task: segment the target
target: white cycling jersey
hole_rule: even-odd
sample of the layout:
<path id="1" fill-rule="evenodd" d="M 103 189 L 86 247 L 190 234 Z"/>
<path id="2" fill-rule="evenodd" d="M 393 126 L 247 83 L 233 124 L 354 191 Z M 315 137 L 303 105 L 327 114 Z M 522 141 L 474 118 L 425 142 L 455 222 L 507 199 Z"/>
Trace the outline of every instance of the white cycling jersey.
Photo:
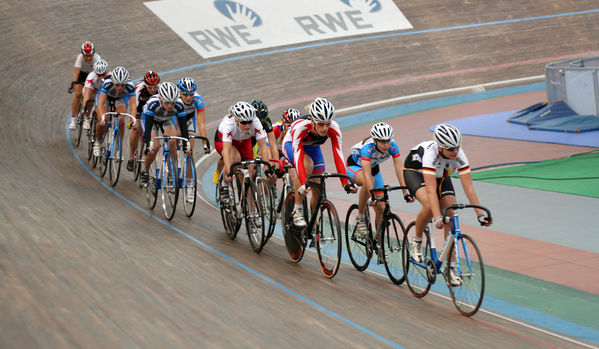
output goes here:
<path id="1" fill-rule="evenodd" d="M 94 58 L 90 61 L 88 61 L 84 60 L 83 55 L 84 54 L 79 54 L 76 59 L 75 66 L 77 68 L 79 68 L 81 72 L 88 73 L 93 71 L 93 64 L 102 58 L 100 56 L 99 54 L 94 54 Z"/>
<path id="2" fill-rule="evenodd" d="M 266 137 L 266 133 L 263 128 L 258 118 L 255 118 L 250 129 L 247 133 L 241 131 L 241 130 L 237 125 L 234 117 L 225 117 L 222 121 L 219 126 L 218 131 L 223 142 L 231 142 L 234 140 L 240 141 L 255 137 L 256 140 L 262 139 Z"/>
<path id="3" fill-rule="evenodd" d="M 97 93 L 101 86 L 104 80 L 104 78 L 100 78 L 95 72 L 96 71 L 91 71 L 93 72 L 89 73 L 86 79 L 84 87 L 89 89 L 93 92 L 94 96 Z"/>

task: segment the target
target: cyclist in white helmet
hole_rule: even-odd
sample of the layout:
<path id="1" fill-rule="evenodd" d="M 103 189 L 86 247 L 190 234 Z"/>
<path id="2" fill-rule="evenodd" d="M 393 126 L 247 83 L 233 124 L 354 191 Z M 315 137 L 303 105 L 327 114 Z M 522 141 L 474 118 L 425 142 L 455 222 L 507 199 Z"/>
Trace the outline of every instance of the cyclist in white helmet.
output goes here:
<path id="1" fill-rule="evenodd" d="M 149 178 L 148 169 L 155 159 L 158 151 L 161 147 L 161 142 L 154 142 L 152 150 L 149 147 L 151 138 L 156 137 L 161 129 L 165 135 L 172 136 L 178 136 L 177 126 L 179 118 L 184 119 L 186 116 L 185 107 L 180 97 L 177 87 L 172 82 L 162 82 L 158 89 L 158 93 L 150 98 L 147 102 L 142 113 L 142 128 L 144 136 L 145 149 L 144 168 L 140 174 L 142 183 L 147 183 Z M 187 122 L 181 121 L 181 137 L 188 138 Z M 169 140 L 169 149 L 176 149 L 177 140 Z M 175 151 L 171 152 L 175 163 L 177 155 Z M 184 152 L 186 149 L 186 141 L 183 145 Z"/>
<path id="2" fill-rule="evenodd" d="M 345 174 L 346 170 L 342 150 L 342 135 L 339 125 L 334 121 L 335 109 L 331 102 L 324 98 L 318 97 L 311 104 L 309 110 L 310 117 L 300 118 L 291 124 L 291 131 L 286 133 L 283 142 L 283 154 L 288 162 L 294 165 L 295 170 L 294 185 L 296 193 L 301 194 L 295 196 L 295 208 L 293 214 L 293 224 L 299 227 L 303 227 L 307 225 L 303 214 L 302 197 L 311 189 L 306 187 L 306 177 L 311 174 L 323 173 L 325 169 L 324 159 L 320 146 L 330 138 L 337 172 Z M 346 178 L 339 178 L 345 190 L 353 193 L 357 193 L 357 187 L 351 185 Z M 311 199 L 310 208 L 315 206 L 319 196 L 318 189 L 314 187 L 314 192 Z"/>
<path id="3" fill-rule="evenodd" d="M 75 92 L 72 102 L 72 116 L 76 115 L 80 106 L 79 103 L 82 96 L 85 81 L 89 73 L 93 71 L 93 64 L 101 59 L 99 54 L 95 53 L 95 45 L 89 41 L 85 41 L 81 46 L 80 50 L 81 52 L 77 57 L 74 66 L 71 82 L 68 89 L 68 93 L 72 93 Z M 74 123 L 71 128 L 74 128 Z"/>
<path id="4" fill-rule="evenodd" d="M 396 175 L 400 185 L 405 186 L 403 171 L 403 165 L 398 145 L 393 139 L 394 135 L 394 131 L 391 126 L 384 122 L 380 122 L 372 126 L 369 137 L 365 138 L 353 146 L 351 149 L 352 154 L 347 158 L 347 174 L 354 179 L 355 183 L 361 187 L 359 197 L 359 213 L 357 217 L 356 226 L 359 233 L 365 236 L 368 234 L 365 218 L 366 205 L 372 189 L 377 188 L 382 188 L 384 185 L 383 177 L 379 167 L 380 163 L 392 158 Z M 374 208 L 376 213 L 375 228 L 380 222 L 385 205 L 383 202 L 378 202 Z M 404 189 L 404 197 L 407 202 L 411 202 L 415 199 Z"/>
<path id="5" fill-rule="evenodd" d="M 135 116 L 136 105 L 135 98 L 135 86 L 129 80 L 129 73 L 126 68 L 119 66 L 114 69 L 111 73 L 111 77 L 106 79 L 102 84 L 97 95 L 97 101 L 96 106 L 98 121 L 96 129 L 96 139 L 93 150 L 95 156 L 100 156 L 100 149 L 101 145 L 99 141 L 103 138 L 106 127 L 106 124 L 101 119 L 104 114 L 109 111 L 110 104 L 114 104 L 116 112 L 126 113 Z M 125 116 L 119 116 L 119 130 L 121 134 L 121 140 L 123 140 L 126 127 L 125 124 Z"/>
<path id="6" fill-rule="evenodd" d="M 84 111 L 85 119 L 83 125 L 83 129 L 87 130 L 90 126 L 90 117 L 89 119 L 90 112 L 93 112 L 95 108 L 95 101 L 99 90 L 102 84 L 109 73 L 108 64 L 105 60 L 101 59 L 94 63 L 94 71 L 88 74 L 84 86 L 82 103 L 84 106 Z"/>
<path id="7" fill-rule="evenodd" d="M 448 124 L 440 124 L 435 127 L 433 141 L 425 141 L 412 148 L 404 163 L 404 174 L 405 180 L 411 194 L 422 204 L 422 208 L 417 215 L 416 221 L 414 242 L 412 246 L 412 256 L 416 259 L 422 261 L 422 235 L 427 222 L 434 217 L 434 223 L 437 229 L 444 228 L 445 238 L 451 227 L 451 223 L 447 222 L 444 226 L 441 215 L 442 209 L 456 203 L 455 191 L 450 178 L 451 173 L 458 173 L 464 191 L 470 203 L 476 205 L 481 205 L 474 188 L 468 160 L 462 148 L 462 136 L 460 132 L 455 126 Z M 485 220 L 485 214 L 479 209 L 475 209 L 479 222 L 483 225 L 488 226 L 492 225 L 492 220 Z M 451 271 L 451 285 L 461 285 L 461 280 Z M 454 212 L 448 211 L 447 215 L 452 216 Z"/>

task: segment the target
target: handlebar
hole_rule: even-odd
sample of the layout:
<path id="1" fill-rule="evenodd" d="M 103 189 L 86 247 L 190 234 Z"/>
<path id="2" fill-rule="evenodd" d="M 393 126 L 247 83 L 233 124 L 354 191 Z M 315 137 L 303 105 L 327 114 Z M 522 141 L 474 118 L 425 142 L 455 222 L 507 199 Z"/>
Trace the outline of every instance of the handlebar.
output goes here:
<path id="1" fill-rule="evenodd" d="M 121 115 L 129 117 L 131 119 L 133 119 L 132 122 L 135 125 L 137 125 L 137 119 L 133 116 L 127 113 L 115 112 L 107 112 L 103 114 L 101 120 L 102 123 L 105 122 L 105 119 L 107 115 L 113 115 L 117 116 L 117 117 Z"/>
<path id="2" fill-rule="evenodd" d="M 251 160 L 244 160 L 231 164 L 230 167 L 229 175 L 233 174 L 234 172 L 234 168 L 238 166 L 242 166 L 245 168 L 252 164 L 260 164 L 264 165 L 268 167 L 268 171 L 274 172 L 270 163 L 261 159 L 253 159 Z"/>
<path id="3" fill-rule="evenodd" d="M 409 188 L 406 186 L 395 186 L 385 185 L 384 187 L 380 188 L 371 189 L 370 192 L 371 198 L 373 201 L 376 200 L 375 195 L 375 193 L 380 192 L 387 192 L 397 190 L 404 190 L 404 189 L 408 190 Z"/>
<path id="4" fill-rule="evenodd" d="M 210 149 L 210 142 L 208 138 L 203 136 L 190 136 L 189 139 L 199 139 L 204 141 L 204 149 Z"/>
<path id="5" fill-rule="evenodd" d="M 269 162 L 273 162 L 278 163 L 279 167 L 278 171 L 275 172 L 276 175 L 280 178 L 283 176 L 284 172 L 284 167 L 283 162 L 277 159 L 269 159 Z"/>
<path id="6" fill-rule="evenodd" d="M 348 179 L 351 185 L 355 185 L 354 181 L 351 177 L 346 174 L 336 173 L 328 173 L 324 172 L 326 173 L 314 174 L 308 175 L 306 178 L 306 182 L 313 178 L 324 178 L 322 179 L 331 178 L 344 178 Z"/>
<path id="7" fill-rule="evenodd" d="M 490 221 L 491 219 L 491 214 L 490 210 L 485 207 L 479 205 L 465 204 L 453 204 L 443 209 L 442 213 L 442 217 L 443 223 L 446 223 L 446 214 L 447 210 L 453 209 L 455 210 L 469 208 L 477 208 L 482 210 L 486 212 L 487 218 L 486 216 L 485 220 Z"/>
<path id="8" fill-rule="evenodd" d="M 178 140 L 187 141 L 187 139 L 182 137 L 177 136 L 173 136 L 163 135 L 161 136 L 154 137 L 150 140 L 154 141 L 155 140 L 169 140 L 174 139 Z"/>

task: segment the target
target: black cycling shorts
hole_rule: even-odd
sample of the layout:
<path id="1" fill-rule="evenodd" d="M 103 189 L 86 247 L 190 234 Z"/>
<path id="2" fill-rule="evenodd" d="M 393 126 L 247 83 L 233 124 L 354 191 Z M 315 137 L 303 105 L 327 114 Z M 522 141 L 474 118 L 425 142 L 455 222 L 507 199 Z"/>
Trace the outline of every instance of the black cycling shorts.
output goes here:
<path id="1" fill-rule="evenodd" d="M 415 196 L 416 192 L 421 188 L 426 186 L 425 185 L 423 174 L 416 170 L 412 169 L 404 169 L 404 178 L 407 186 L 411 195 Z M 454 188 L 450 177 L 444 177 L 442 178 L 437 178 L 437 193 L 438 199 L 448 195 L 455 196 Z"/>

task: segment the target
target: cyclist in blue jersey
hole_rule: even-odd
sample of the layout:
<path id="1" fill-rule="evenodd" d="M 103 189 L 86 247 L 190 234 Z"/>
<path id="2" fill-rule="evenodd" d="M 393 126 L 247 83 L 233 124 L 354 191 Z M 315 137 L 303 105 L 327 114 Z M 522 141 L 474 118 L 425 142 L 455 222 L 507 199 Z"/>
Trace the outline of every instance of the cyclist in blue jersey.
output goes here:
<path id="1" fill-rule="evenodd" d="M 108 112 L 110 103 L 114 103 L 116 112 L 127 113 L 127 106 L 129 115 L 135 115 L 135 86 L 129 80 L 129 73 L 126 68 L 119 66 L 114 69 L 111 73 L 111 77 L 106 79 L 102 84 L 96 97 L 96 106 L 98 121 L 96 129 L 96 141 L 94 144 L 93 152 L 95 156 L 100 156 L 100 144 L 99 140 L 103 138 L 106 127 L 106 120 L 102 122 L 102 115 Z M 123 139 L 125 130 L 124 116 L 120 116 L 118 121 L 121 139 Z"/>
<path id="2" fill-rule="evenodd" d="M 182 121 L 186 122 L 189 135 L 199 135 L 207 138 L 205 115 L 205 104 L 204 100 L 200 94 L 196 92 L 197 87 L 197 83 L 192 77 L 184 77 L 178 81 L 177 87 L 178 87 L 181 98 L 185 108 L 186 115 L 185 119 L 179 119 L 180 123 Z M 189 150 L 192 156 L 195 139 L 191 139 L 190 142 L 191 145 Z M 211 149 L 206 148 L 204 153 L 208 154 Z M 178 128 L 180 132 L 181 125 Z"/>
<path id="3" fill-rule="evenodd" d="M 370 195 L 370 190 L 377 188 L 382 188 L 384 185 L 383 177 L 379 165 L 390 158 L 393 158 L 395 172 L 400 185 L 405 186 L 403 171 L 403 165 L 401 159 L 399 147 L 393 138 L 394 134 L 393 128 L 389 125 L 383 122 L 379 122 L 371 128 L 370 135 L 352 147 L 352 152 L 347 159 L 347 174 L 354 179 L 355 183 L 361 187 L 359 197 L 359 212 L 356 222 L 356 226 L 359 233 L 365 236 L 368 235 L 368 230 L 366 225 L 365 216 L 366 205 Z M 376 216 L 375 221 L 377 227 L 382 217 L 382 213 L 385 207 L 385 203 L 381 201 L 374 206 Z M 404 199 L 408 202 L 414 201 L 414 197 L 404 188 Z"/>
<path id="4" fill-rule="evenodd" d="M 179 92 L 176 86 L 170 82 L 163 82 L 158 89 L 158 95 L 152 96 L 146 105 L 142 114 L 142 125 L 144 133 L 145 152 L 144 167 L 140 175 L 143 184 L 147 183 L 149 178 L 148 169 L 155 159 L 157 152 L 161 146 L 160 142 L 153 143 L 153 148 L 149 149 L 150 142 L 151 138 L 158 136 L 158 133 L 161 129 L 165 135 L 172 136 L 177 136 L 177 118 L 186 118 L 185 108 L 183 103 L 179 96 Z M 187 123 L 181 121 L 181 137 L 188 138 Z M 169 149 L 176 149 L 176 140 L 169 140 Z M 172 152 L 173 159 L 176 163 L 176 152 Z M 186 141 L 183 144 L 183 150 L 186 151 Z"/>

